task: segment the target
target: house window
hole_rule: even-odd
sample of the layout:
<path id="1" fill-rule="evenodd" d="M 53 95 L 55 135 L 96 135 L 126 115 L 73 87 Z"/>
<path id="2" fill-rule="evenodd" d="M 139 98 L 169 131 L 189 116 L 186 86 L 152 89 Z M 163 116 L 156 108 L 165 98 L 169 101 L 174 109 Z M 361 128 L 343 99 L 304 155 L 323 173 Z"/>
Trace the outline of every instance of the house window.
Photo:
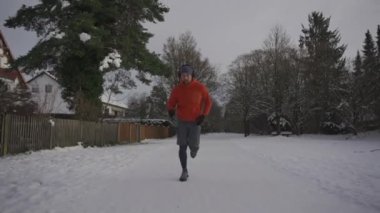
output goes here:
<path id="1" fill-rule="evenodd" d="M 45 86 L 45 92 L 47 93 L 51 93 L 52 91 L 52 85 L 48 84 L 46 85 Z"/>
<path id="2" fill-rule="evenodd" d="M 105 107 L 104 109 L 104 113 L 105 115 L 109 115 L 110 114 L 109 111 L 110 111 L 108 107 Z"/>
<path id="3" fill-rule="evenodd" d="M 39 93 L 39 87 L 37 86 L 33 86 L 32 89 L 32 93 Z"/>

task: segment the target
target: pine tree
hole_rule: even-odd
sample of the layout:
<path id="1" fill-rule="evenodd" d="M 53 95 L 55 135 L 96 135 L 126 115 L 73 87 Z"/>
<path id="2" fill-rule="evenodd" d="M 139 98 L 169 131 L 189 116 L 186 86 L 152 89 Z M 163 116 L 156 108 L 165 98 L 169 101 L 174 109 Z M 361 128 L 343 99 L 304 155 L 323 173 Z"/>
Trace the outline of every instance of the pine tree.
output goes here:
<path id="1" fill-rule="evenodd" d="M 32 101 L 30 92 L 29 92 L 25 89 L 24 89 L 17 87 L 13 89 L 10 89 L 10 87 L 7 82 L 4 81 L 0 79 L 0 114 L 8 113 L 21 114 L 27 115 L 33 113 L 37 111 L 37 104 Z"/>
<path id="2" fill-rule="evenodd" d="M 364 105 L 367 109 L 367 121 L 376 119 L 373 117 L 378 111 L 377 106 L 379 97 L 379 93 L 378 91 L 380 88 L 378 85 L 379 83 L 379 77 L 377 58 L 377 52 L 376 48 L 375 43 L 369 30 L 365 33 L 365 37 L 363 47 L 363 61 L 362 65 L 363 73 L 363 89 L 365 94 Z"/>
<path id="3" fill-rule="evenodd" d="M 354 63 L 354 72 L 351 78 L 351 99 L 350 104 L 352 111 L 352 121 L 353 125 L 357 128 L 361 128 L 361 124 L 364 110 L 366 108 L 364 104 L 365 98 L 364 93 L 365 95 L 364 86 L 362 66 L 362 59 L 359 51 L 358 50 Z"/>
<path id="4" fill-rule="evenodd" d="M 362 73 L 362 61 L 361 56 L 359 51 L 357 51 L 357 54 L 355 58 L 354 65 L 354 72 L 356 76 L 360 76 Z"/>
<path id="5" fill-rule="evenodd" d="M 377 30 L 377 43 L 376 41 L 377 45 L 377 55 L 379 65 L 380 63 L 380 25 L 378 25 Z"/>
<path id="6" fill-rule="evenodd" d="M 305 89 L 307 102 L 308 104 L 307 109 L 310 113 L 309 122 L 307 130 L 313 132 L 319 132 L 326 122 L 330 122 L 328 124 L 339 122 L 335 112 L 342 99 L 345 94 L 341 83 L 341 79 L 345 66 L 345 59 L 342 57 L 347 46 L 339 44 L 341 39 L 338 30 L 331 31 L 329 28 L 330 26 L 330 18 L 325 18 L 321 12 L 313 12 L 308 16 L 309 24 L 308 28 L 302 26 L 302 31 L 303 35 L 300 38 L 300 47 L 305 49 L 308 55 L 304 58 L 305 70 Z"/>
<path id="7" fill-rule="evenodd" d="M 151 102 L 152 106 L 152 109 L 150 113 L 150 118 L 163 118 L 161 119 L 167 118 L 168 114 L 167 116 L 166 102 L 168 98 L 167 91 L 162 82 L 160 82 L 160 83 L 152 88 L 152 91 L 150 97 Z"/>
<path id="8" fill-rule="evenodd" d="M 103 91 L 102 85 L 104 73 L 119 67 L 157 74 L 163 73 L 164 67 L 156 54 L 148 51 L 146 47 L 148 40 L 152 35 L 143 27 L 142 22 L 150 22 L 163 21 L 163 14 L 168 12 L 168 8 L 163 5 L 157 0 L 146 1 L 134 0 L 128 1 L 106 0 L 42 0 L 39 4 L 32 6 L 22 6 L 14 17 L 10 17 L 4 25 L 11 28 L 22 27 L 29 31 L 36 31 L 39 41 L 30 52 L 16 61 L 16 66 L 22 66 L 26 72 L 38 69 L 52 70 L 57 74 L 60 84 L 64 88 L 62 96 L 79 114 L 81 110 L 88 111 L 80 105 L 93 106 L 94 114 L 100 113 L 100 102 L 99 98 Z"/>
<path id="9" fill-rule="evenodd" d="M 376 49 L 374 41 L 371 34 L 369 30 L 365 33 L 365 38 L 363 48 L 363 61 L 362 66 L 365 73 L 368 74 L 374 72 L 376 65 Z"/>
<path id="10" fill-rule="evenodd" d="M 379 84 L 380 80 L 380 25 L 378 25 L 377 30 L 377 53 L 377 58 L 375 74 L 375 82 L 374 87 L 375 85 L 374 94 L 375 92 L 374 96 L 375 102 L 373 106 L 373 110 L 377 117 L 378 124 L 380 124 L 380 82 Z"/>

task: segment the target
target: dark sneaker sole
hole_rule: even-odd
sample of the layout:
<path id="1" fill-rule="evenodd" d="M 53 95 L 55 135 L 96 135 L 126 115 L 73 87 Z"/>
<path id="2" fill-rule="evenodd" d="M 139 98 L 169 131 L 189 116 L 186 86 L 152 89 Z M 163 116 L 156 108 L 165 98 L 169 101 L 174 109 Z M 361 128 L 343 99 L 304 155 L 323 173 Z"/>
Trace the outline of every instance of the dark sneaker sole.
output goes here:
<path id="1" fill-rule="evenodd" d="M 186 182 L 187 180 L 187 178 L 182 179 L 181 177 L 179 180 L 181 182 Z"/>
<path id="2" fill-rule="evenodd" d="M 187 180 L 189 176 L 188 175 L 185 177 L 180 177 L 179 180 L 180 181 L 182 182 L 187 181 Z"/>
<path id="3" fill-rule="evenodd" d="M 195 158 L 197 154 L 198 153 L 190 153 L 190 156 L 193 158 Z"/>

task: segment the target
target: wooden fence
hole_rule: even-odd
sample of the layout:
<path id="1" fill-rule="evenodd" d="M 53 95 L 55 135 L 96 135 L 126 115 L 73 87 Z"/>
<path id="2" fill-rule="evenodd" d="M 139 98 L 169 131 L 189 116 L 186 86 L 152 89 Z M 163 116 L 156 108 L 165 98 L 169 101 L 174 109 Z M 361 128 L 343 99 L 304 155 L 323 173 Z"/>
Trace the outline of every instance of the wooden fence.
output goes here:
<path id="1" fill-rule="evenodd" d="M 95 122 L 80 121 L 76 120 L 57 119 L 41 116 L 21 116 L 8 114 L 0 116 L 0 136 L 1 140 L 0 149 L 0 155 L 15 154 L 33 150 L 50 149 L 57 147 L 62 147 L 75 146 L 80 142 L 85 146 L 100 146 L 116 144 L 138 142 L 145 139 L 158 138 L 166 138 L 172 136 L 168 127 L 156 126 L 151 126 L 129 123 L 117 123 Z"/>

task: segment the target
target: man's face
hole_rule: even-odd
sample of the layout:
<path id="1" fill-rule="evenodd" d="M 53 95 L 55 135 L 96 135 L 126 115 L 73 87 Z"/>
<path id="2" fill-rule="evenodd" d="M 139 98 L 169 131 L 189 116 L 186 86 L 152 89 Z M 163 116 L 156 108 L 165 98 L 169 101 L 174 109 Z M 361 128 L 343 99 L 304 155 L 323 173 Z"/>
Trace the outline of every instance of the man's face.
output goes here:
<path id="1" fill-rule="evenodd" d="M 187 73 L 181 73 L 181 81 L 186 84 L 190 83 L 192 79 L 192 75 Z"/>

